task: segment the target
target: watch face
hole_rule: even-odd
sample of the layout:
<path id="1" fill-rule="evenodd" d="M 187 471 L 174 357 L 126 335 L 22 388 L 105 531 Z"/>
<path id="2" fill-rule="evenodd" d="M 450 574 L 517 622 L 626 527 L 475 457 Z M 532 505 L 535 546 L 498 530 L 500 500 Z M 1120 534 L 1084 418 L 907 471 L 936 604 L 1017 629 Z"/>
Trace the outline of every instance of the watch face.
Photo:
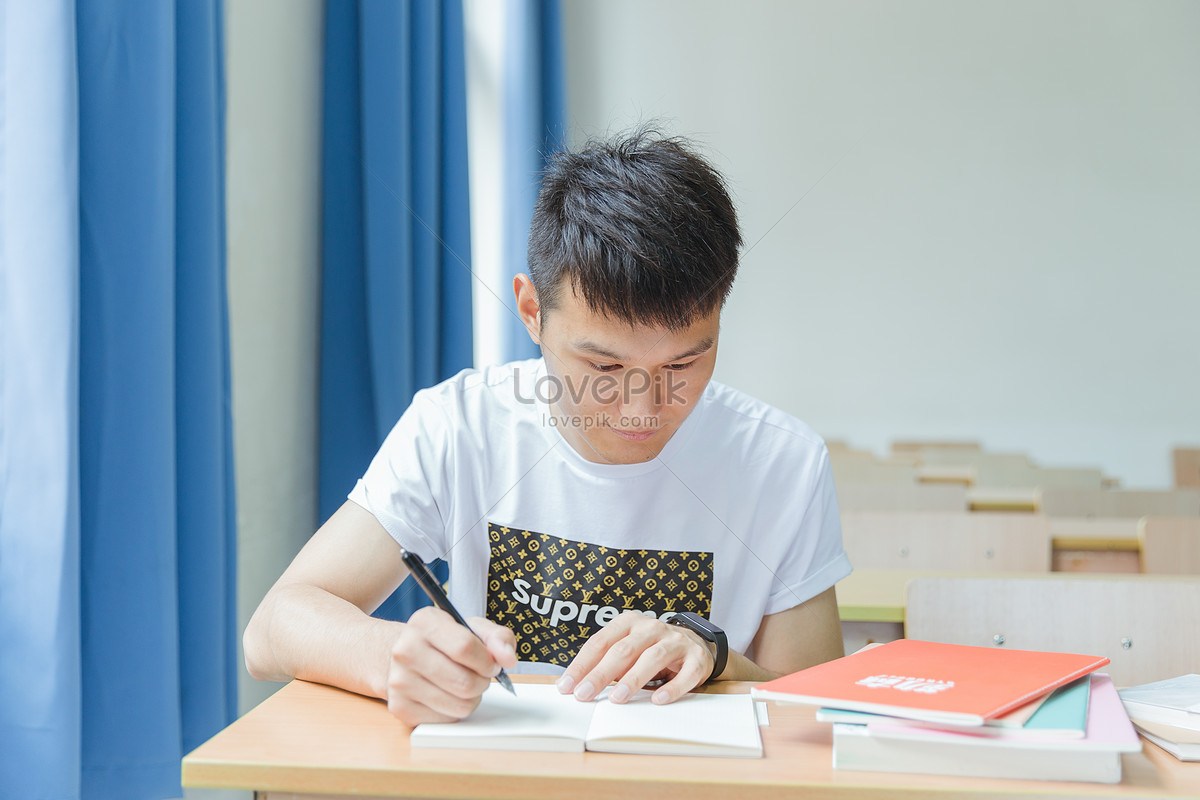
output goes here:
<path id="1" fill-rule="evenodd" d="M 672 617 L 670 622 L 693 630 L 709 641 L 716 641 L 718 634 L 723 633 L 720 628 L 700 616 L 690 612 L 681 612 Z"/>

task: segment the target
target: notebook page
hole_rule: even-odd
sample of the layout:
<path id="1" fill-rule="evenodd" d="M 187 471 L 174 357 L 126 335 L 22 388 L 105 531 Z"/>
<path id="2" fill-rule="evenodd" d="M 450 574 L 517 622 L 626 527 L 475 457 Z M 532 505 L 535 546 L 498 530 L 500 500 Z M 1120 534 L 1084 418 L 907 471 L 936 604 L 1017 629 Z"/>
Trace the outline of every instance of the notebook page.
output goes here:
<path id="1" fill-rule="evenodd" d="M 579 702 L 569 695 L 561 695 L 552 684 L 516 684 L 517 697 L 511 696 L 500 684 L 492 683 L 483 694 L 480 704 L 470 716 L 455 723 L 423 723 L 414 729 L 411 739 L 413 747 L 450 747 L 502 749 L 582 751 L 594 708 L 601 704 Z"/>
<path id="2" fill-rule="evenodd" d="M 588 750 L 615 752 L 754 757 L 761 756 L 761 739 L 753 701 L 748 695 L 691 693 L 673 703 L 659 706 L 650 702 L 651 692 L 641 691 L 625 704 L 601 702 L 596 705 L 588 737 Z"/>

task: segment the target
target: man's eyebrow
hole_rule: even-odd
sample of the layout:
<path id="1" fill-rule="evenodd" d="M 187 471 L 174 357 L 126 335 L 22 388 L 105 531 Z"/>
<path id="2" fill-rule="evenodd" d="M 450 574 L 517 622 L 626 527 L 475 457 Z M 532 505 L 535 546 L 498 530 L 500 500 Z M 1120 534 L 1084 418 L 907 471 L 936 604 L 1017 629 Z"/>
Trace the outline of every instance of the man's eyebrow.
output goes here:
<path id="1" fill-rule="evenodd" d="M 621 356 L 598 344 L 585 339 L 574 342 L 575 349 L 587 352 L 613 361 L 620 362 L 624 360 Z"/>
<path id="2" fill-rule="evenodd" d="M 575 349 L 586 352 L 620 363 L 627 360 L 601 345 L 585 339 L 574 343 Z M 706 337 L 685 352 L 667 360 L 665 363 L 674 363 L 703 353 L 711 349 L 714 343 L 714 337 Z"/>
<path id="3" fill-rule="evenodd" d="M 714 337 L 706 337 L 684 353 L 678 355 L 672 359 L 668 359 L 668 363 L 672 363 L 702 354 L 712 348 L 714 341 Z"/>

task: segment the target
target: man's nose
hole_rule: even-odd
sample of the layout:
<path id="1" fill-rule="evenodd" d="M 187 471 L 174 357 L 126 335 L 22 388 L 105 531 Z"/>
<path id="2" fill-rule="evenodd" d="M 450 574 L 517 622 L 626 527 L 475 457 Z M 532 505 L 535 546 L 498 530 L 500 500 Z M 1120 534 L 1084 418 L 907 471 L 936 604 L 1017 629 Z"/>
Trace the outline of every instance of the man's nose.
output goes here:
<path id="1" fill-rule="evenodd" d="M 659 401 L 661 376 L 652 376 L 646 371 L 631 371 L 626 377 L 622 400 L 622 410 L 625 416 L 633 418 L 641 418 L 634 425 L 642 427 L 649 427 L 653 424 L 645 419 L 657 417 L 661 405 Z"/>

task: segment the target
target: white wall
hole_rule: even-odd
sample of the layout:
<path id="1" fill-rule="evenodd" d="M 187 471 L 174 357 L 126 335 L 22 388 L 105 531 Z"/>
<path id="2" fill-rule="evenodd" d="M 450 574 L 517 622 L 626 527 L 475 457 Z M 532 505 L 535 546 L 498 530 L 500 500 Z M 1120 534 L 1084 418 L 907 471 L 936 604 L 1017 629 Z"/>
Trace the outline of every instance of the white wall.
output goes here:
<path id="1" fill-rule="evenodd" d="M 225 19 L 227 86 L 227 182 L 228 268 L 239 543 L 238 612 L 240 634 L 258 602 L 316 528 L 317 513 L 316 489 L 320 215 L 320 147 L 322 7 L 321 0 L 226 0 Z M 242 711 L 263 700 L 278 685 L 255 682 L 243 669 L 239 688 Z"/>
<path id="2" fill-rule="evenodd" d="M 481 367 L 504 362 L 504 338 L 498 334 L 511 314 L 502 299 L 512 296 L 512 274 L 505 274 L 503 262 L 503 157 L 505 146 L 503 80 L 506 6 L 493 0 L 464 0 L 464 39 L 466 70 L 471 247 L 473 338 L 474 366 Z"/>
<path id="3" fill-rule="evenodd" d="M 894 437 L 979 438 L 990 450 L 1025 451 L 1045 465 L 1097 465 L 1129 486 L 1169 486 L 1170 447 L 1200 441 L 1200 52 L 1200 4 L 1187 0 L 1146 4 L 1119 2 L 694 2 L 690 0 L 565 1 L 569 114 L 577 139 L 655 116 L 699 142 L 732 183 L 748 248 L 724 321 L 718 377 L 794 413 L 826 436 L 884 452 Z"/>

